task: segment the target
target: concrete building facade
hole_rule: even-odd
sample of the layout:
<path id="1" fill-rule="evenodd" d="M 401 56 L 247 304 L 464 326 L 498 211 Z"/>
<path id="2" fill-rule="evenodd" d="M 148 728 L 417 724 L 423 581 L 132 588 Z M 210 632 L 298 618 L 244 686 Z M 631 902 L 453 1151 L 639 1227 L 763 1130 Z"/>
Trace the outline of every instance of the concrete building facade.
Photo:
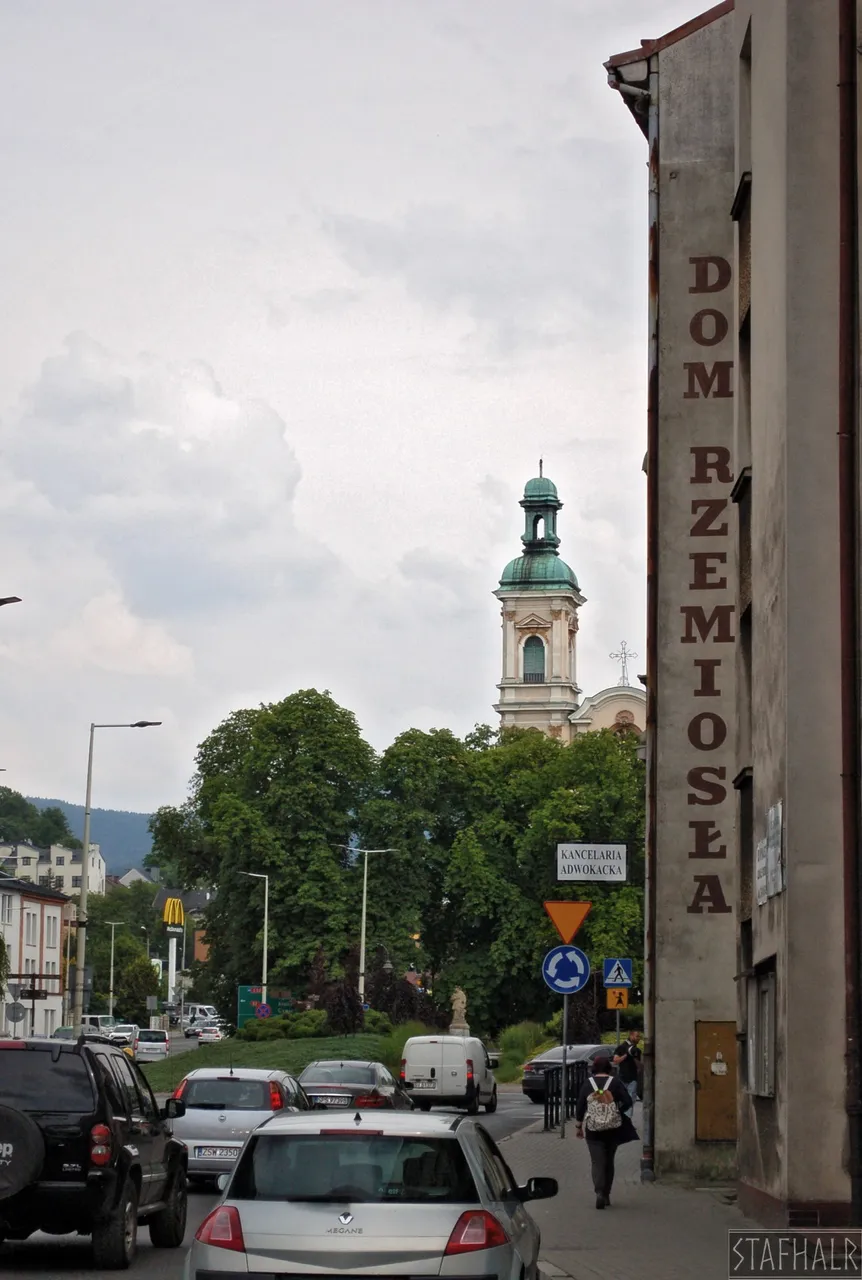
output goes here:
<path id="1" fill-rule="evenodd" d="M 858 45 L 862 8 L 855 0 L 728 0 L 669 36 L 608 62 L 608 71 L 653 146 L 653 280 L 657 285 L 649 453 L 652 650 L 648 664 L 652 918 L 648 931 L 655 1043 L 651 1165 L 657 1174 L 680 1165 L 682 1126 L 663 1084 L 664 1054 L 676 1056 L 663 1006 L 668 971 L 677 966 L 682 982 L 707 955 L 717 1005 L 735 988 L 737 1172 L 742 1210 L 770 1225 L 862 1225 L 862 1139 L 860 894 L 859 349 Z M 717 593 L 704 598 L 708 637 L 684 632 L 712 685 L 709 705 L 725 726 L 712 741 L 708 769 L 689 772 L 689 800 L 722 836 L 701 846 L 721 881 L 716 934 L 705 944 L 661 887 L 667 871 L 677 869 L 671 847 L 681 801 L 667 768 L 672 728 L 684 729 L 690 708 L 684 690 L 667 682 L 675 658 L 664 610 L 687 579 L 674 547 L 681 533 L 666 504 L 673 474 L 686 501 L 701 503 L 712 556 L 705 574 Z M 674 423 L 669 397 L 680 359 L 688 411 Z M 698 433 L 710 404 L 709 438 Z M 686 290 L 681 277 L 686 257 L 692 271 Z"/>
<path id="2" fill-rule="evenodd" d="M 647 698 L 647 770 L 650 781 L 647 851 L 645 1170 L 650 1175 L 726 1176 L 734 1169 L 736 1150 L 736 1002 L 734 738 L 735 548 L 731 518 L 733 423 L 733 225 L 728 214 L 734 193 L 733 86 L 728 77 L 734 30 L 732 13 L 726 5 L 664 37 L 608 60 L 609 81 L 633 113 L 650 149 L 650 372 L 647 470 L 649 526 Z"/>
<path id="3" fill-rule="evenodd" d="M 69 895 L 80 893 L 83 853 L 81 849 L 69 849 L 63 846 L 52 846 L 48 848 L 38 848 L 29 844 L 0 844 L 0 864 L 11 874 L 44 887 L 51 887 Z M 106 887 L 106 865 L 98 844 L 90 844 L 88 893 L 104 895 Z"/>
<path id="4" fill-rule="evenodd" d="M 14 878 L 0 876 L 0 935 L 5 945 L 10 976 L 5 987 L 0 986 L 0 1027 L 4 1036 L 18 1037 L 30 1035 L 49 1036 L 62 1024 L 63 1004 L 63 978 L 64 910 L 67 898 L 57 891 Z M 8 983 L 15 985 L 17 997 L 21 988 L 46 992 L 43 998 L 23 1000 L 24 1018 L 19 1022 L 13 1022 L 9 1015 L 13 1000 Z"/>

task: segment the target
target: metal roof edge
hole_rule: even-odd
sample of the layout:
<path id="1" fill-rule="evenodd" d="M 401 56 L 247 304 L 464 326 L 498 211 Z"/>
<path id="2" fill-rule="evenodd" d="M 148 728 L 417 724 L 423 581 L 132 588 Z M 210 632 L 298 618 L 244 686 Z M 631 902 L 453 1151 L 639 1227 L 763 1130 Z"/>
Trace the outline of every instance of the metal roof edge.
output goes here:
<path id="1" fill-rule="evenodd" d="M 603 64 L 608 71 L 646 58 L 669 47 L 693 34 L 734 10 L 735 0 L 722 0 L 718 4 L 659 38 L 643 40 L 639 49 L 626 51 L 613 55 Z"/>

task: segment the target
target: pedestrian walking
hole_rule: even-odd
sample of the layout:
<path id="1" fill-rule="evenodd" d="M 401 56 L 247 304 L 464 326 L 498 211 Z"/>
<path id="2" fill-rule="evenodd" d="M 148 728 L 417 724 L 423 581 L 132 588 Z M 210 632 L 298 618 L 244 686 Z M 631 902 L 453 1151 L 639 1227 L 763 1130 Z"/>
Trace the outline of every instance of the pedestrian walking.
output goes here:
<path id="1" fill-rule="evenodd" d="M 575 1109 L 576 1135 L 579 1139 L 586 1139 L 590 1155 L 593 1185 L 596 1197 L 596 1209 L 603 1209 L 609 1205 L 614 1176 L 615 1154 L 620 1142 L 624 1111 L 630 1110 L 632 1104 L 627 1090 L 612 1073 L 609 1054 L 601 1054 L 594 1059 L 592 1076 L 588 1078 L 580 1092 Z"/>
<path id="2" fill-rule="evenodd" d="M 636 1030 L 614 1050 L 613 1062 L 618 1068 L 619 1078 L 629 1093 L 633 1105 L 637 1100 L 639 1072 L 639 1067 L 642 1057 L 642 1052 L 639 1046 L 640 1032 Z"/>

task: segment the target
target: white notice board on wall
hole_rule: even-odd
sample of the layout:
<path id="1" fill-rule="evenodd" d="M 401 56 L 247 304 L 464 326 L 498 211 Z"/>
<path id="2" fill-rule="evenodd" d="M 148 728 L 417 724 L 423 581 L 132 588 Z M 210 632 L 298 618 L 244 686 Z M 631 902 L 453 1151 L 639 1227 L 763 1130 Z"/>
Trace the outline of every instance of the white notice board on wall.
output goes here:
<path id="1" fill-rule="evenodd" d="M 623 844 L 562 843 L 557 845 L 557 882 L 582 881 L 625 883 L 627 876 L 627 846 Z"/>

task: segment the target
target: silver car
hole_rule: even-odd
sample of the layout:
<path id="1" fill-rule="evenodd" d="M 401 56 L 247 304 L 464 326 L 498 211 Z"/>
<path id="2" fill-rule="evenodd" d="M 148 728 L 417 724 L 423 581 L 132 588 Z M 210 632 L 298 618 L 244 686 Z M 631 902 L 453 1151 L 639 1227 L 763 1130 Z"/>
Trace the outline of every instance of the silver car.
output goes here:
<path id="1" fill-rule="evenodd" d="M 231 1170 L 249 1134 L 277 1112 L 307 1112 L 312 1106 L 297 1080 L 282 1071 L 261 1069 L 216 1067 L 191 1070 L 172 1095 L 183 1100 L 186 1108 L 184 1115 L 172 1122 L 173 1135 L 185 1144 L 188 1150 L 188 1173 L 192 1181 L 211 1179 Z"/>
<path id="2" fill-rule="evenodd" d="M 555 1196 L 558 1184 L 551 1178 L 534 1178 L 519 1187 L 500 1152 L 482 1125 L 471 1118 L 401 1112 L 357 1114 L 349 1119 L 330 1113 L 273 1117 L 253 1133 L 231 1177 L 222 1201 L 201 1223 L 186 1262 L 186 1280 L 213 1273 L 312 1274 L 471 1277 L 537 1280 L 540 1239 L 538 1228 L 524 1207 L 525 1201 Z"/>
<path id="3" fill-rule="evenodd" d="M 141 1028 L 132 1044 L 135 1061 L 146 1062 L 159 1061 L 168 1057 L 170 1052 L 170 1038 L 168 1032 L 158 1029 Z"/>

